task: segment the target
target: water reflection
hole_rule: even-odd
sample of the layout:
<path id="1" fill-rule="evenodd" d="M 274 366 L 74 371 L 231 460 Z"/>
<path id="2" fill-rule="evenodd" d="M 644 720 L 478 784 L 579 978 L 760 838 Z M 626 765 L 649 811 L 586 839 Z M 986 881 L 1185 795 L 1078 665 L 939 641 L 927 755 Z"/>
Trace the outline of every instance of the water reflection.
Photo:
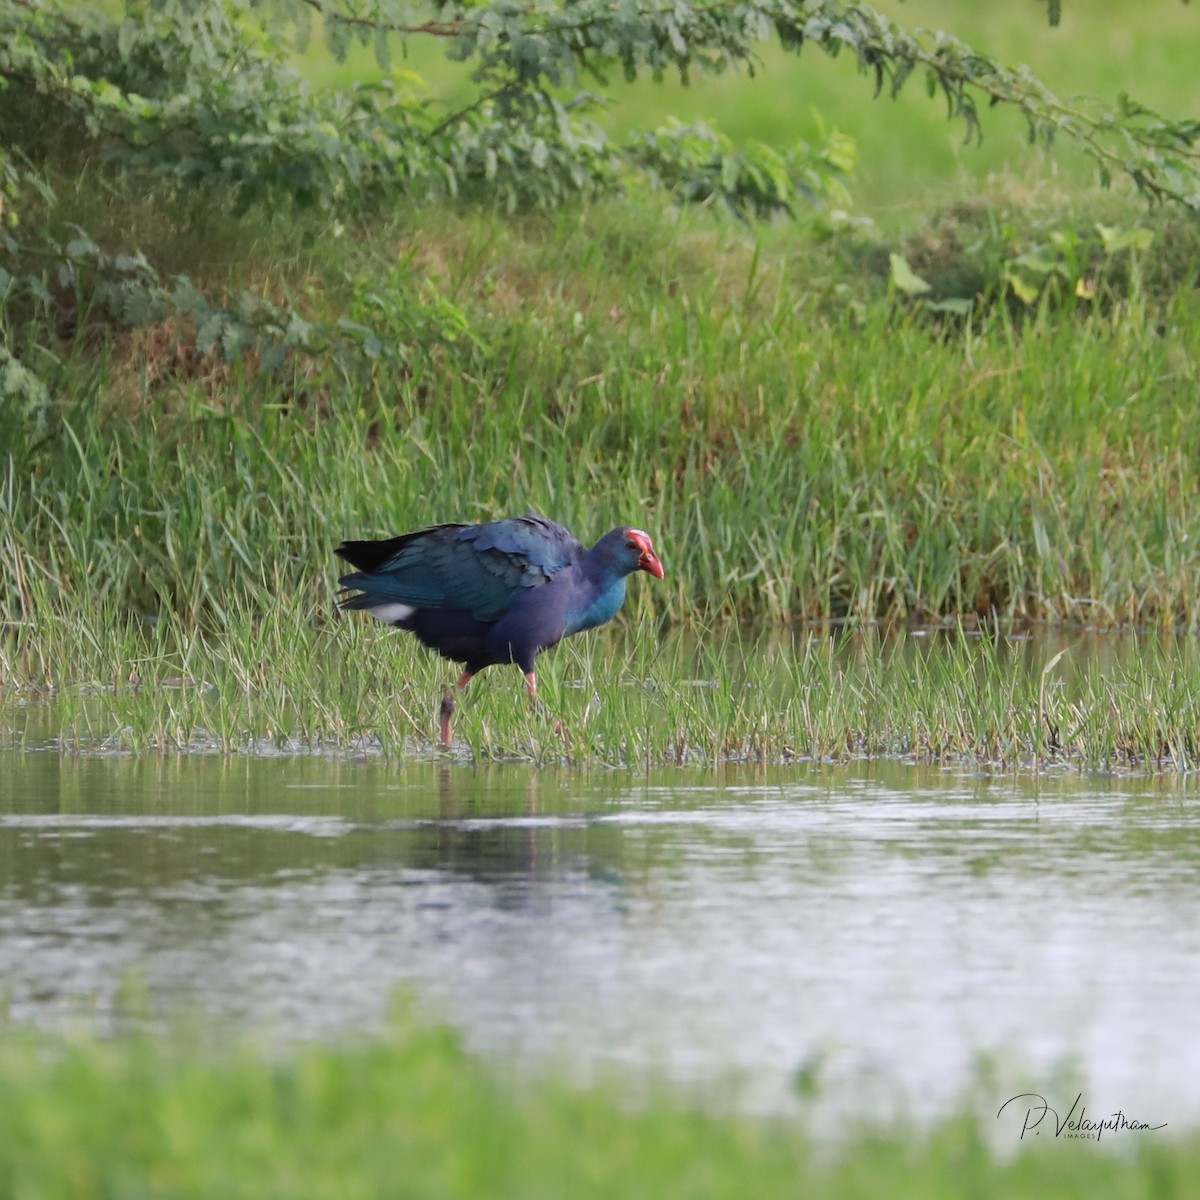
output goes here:
<path id="1" fill-rule="evenodd" d="M 585 1072 L 655 1073 L 735 1094 L 747 1108 L 777 1110 L 792 1105 L 794 1072 L 817 1063 L 819 1079 L 850 1106 L 903 1093 L 928 1112 L 953 1100 L 982 1050 L 1013 1064 L 1015 1083 L 1043 1088 L 1072 1060 L 1100 1110 L 1126 1106 L 1175 1122 L 1200 1115 L 1200 1039 L 1193 1030 L 1200 980 L 1200 830 L 1188 782 L 1043 780 L 1035 786 L 882 763 L 842 768 L 630 774 L 339 763 L 313 759 L 77 759 L 10 754 L 0 760 L 0 975 L 15 1018 L 53 1024 L 87 1013 L 109 1020 L 123 974 L 137 972 L 159 1012 L 188 1006 L 295 1037 L 379 1028 L 396 986 L 412 987 L 425 1011 L 461 1024 L 472 1046 L 490 1053 L 549 1056 Z"/>

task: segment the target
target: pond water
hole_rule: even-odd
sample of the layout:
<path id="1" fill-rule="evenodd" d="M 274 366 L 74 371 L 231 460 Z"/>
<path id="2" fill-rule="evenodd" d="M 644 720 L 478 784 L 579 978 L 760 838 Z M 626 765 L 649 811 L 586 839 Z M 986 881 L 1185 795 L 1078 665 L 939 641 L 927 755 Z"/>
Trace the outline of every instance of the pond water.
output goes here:
<path id="1" fill-rule="evenodd" d="M 836 1110 L 942 1114 L 974 1083 L 985 1108 L 1025 1089 L 1069 1100 L 1082 1087 L 1090 1112 L 1122 1111 L 1173 1125 L 1200 1119 L 1200 805 L 1190 779 L 990 777 L 890 763 L 642 774 L 308 758 L 114 757 L 4 752 L 0 754 L 0 984 L 13 1019 L 50 1026 L 118 1020 L 125 983 L 135 977 L 152 1014 L 200 1010 L 212 1020 L 281 1037 L 329 1037 L 384 1028 L 398 989 L 414 995 L 417 1009 L 461 1028 L 469 1046 L 497 1058 L 562 1064 L 582 1077 L 675 1081 L 751 1111 L 788 1112 L 801 1103 L 797 1079 L 809 1079 Z M 980 1084 L 979 1056 L 992 1060 L 993 1082 Z"/>

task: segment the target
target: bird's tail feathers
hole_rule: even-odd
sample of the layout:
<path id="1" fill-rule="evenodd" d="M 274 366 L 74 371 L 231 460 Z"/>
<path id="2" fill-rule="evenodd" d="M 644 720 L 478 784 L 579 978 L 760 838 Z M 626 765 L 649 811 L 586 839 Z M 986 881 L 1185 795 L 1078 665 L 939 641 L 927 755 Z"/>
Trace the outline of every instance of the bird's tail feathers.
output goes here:
<path id="1" fill-rule="evenodd" d="M 338 608 L 345 610 L 360 610 L 367 609 L 380 602 L 378 597 L 373 597 L 365 592 L 355 591 L 354 575 L 342 577 L 339 582 L 343 584 L 343 588 L 338 597 Z"/>
<path id="2" fill-rule="evenodd" d="M 373 572 L 383 566 L 417 535 L 409 534 L 388 539 L 376 540 L 344 540 L 334 552 L 361 572 Z"/>

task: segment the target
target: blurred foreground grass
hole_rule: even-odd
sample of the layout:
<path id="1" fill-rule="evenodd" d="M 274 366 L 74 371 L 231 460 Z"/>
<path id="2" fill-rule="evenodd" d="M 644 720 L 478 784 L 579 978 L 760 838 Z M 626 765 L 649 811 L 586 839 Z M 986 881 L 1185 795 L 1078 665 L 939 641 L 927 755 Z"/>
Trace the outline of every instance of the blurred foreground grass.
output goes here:
<path id="1" fill-rule="evenodd" d="M 553 1077 L 516 1077 L 471 1058 L 451 1032 L 415 1027 L 401 1017 L 384 1038 L 329 1047 L 301 1046 L 268 1054 L 244 1042 L 215 1049 L 197 1037 L 59 1038 L 11 1028 L 0 1030 L 0 1194 L 6 1200 L 138 1200 L 143 1197 L 239 1200 L 346 1200 L 350 1197 L 457 1198 L 611 1197 L 628 1200 L 822 1196 L 936 1200 L 941 1197 L 1183 1200 L 1200 1195 L 1200 1135 L 1183 1130 L 1107 1134 L 1100 1142 L 1045 1139 L 999 1144 L 990 1112 L 946 1119 L 931 1126 L 847 1127 L 831 1144 L 815 1144 L 803 1121 L 711 1114 L 683 1100 L 662 1095 L 634 1102 L 611 1087 L 571 1087 Z"/>

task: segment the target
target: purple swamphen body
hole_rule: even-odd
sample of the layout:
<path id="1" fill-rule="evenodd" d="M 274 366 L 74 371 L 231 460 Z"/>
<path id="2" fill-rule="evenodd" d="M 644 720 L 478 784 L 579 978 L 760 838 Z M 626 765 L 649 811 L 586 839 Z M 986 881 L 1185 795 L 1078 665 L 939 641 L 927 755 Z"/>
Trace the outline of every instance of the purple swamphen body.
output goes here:
<path id="1" fill-rule="evenodd" d="M 536 655 L 566 637 L 612 620 L 624 602 L 627 575 L 642 569 L 662 580 L 664 570 L 647 533 L 626 526 L 613 529 L 588 550 L 562 526 L 534 514 L 476 525 L 445 524 L 383 540 L 345 541 L 335 552 L 357 569 L 338 580 L 349 594 L 339 602 L 344 609 L 361 609 L 398 628 L 412 632 L 427 647 L 465 667 L 457 686 L 464 689 L 472 676 L 489 665 L 513 662 L 523 670 L 530 697 L 536 699 Z M 454 700 L 448 693 L 441 708 L 441 741 L 448 747 Z"/>

